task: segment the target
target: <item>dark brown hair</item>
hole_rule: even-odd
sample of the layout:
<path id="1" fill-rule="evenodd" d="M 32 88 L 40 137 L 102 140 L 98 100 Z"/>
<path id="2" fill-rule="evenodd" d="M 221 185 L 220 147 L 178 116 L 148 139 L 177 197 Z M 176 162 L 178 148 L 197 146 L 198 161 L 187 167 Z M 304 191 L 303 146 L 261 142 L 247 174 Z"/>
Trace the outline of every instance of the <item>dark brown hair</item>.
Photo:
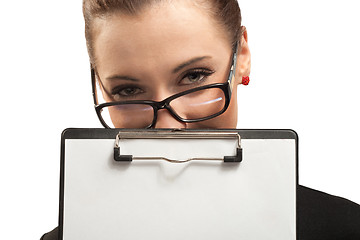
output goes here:
<path id="1" fill-rule="evenodd" d="M 117 12 L 130 15 L 134 15 L 138 14 L 147 7 L 158 2 L 162 2 L 167 0 L 83 0 L 83 13 L 85 21 L 85 34 L 90 61 L 93 65 L 95 61 L 93 47 L 93 23 L 95 18 L 103 18 Z M 198 6 L 203 6 L 208 10 L 211 15 L 227 32 L 232 45 L 234 48 L 241 36 L 241 12 L 237 0 L 194 0 Z"/>

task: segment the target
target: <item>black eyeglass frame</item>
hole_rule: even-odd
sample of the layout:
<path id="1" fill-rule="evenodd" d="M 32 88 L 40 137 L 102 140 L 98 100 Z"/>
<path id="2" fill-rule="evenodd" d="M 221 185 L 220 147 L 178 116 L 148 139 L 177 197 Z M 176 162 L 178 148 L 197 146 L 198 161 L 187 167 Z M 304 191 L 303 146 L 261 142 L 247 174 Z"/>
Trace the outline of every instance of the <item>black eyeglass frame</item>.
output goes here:
<path id="1" fill-rule="evenodd" d="M 120 105 L 139 104 L 148 105 L 152 107 L 154 112 L 153 119 L 152 123 L 144 128 L 152 128 L 155 124 L 157 120 L 157 111 L 163 109 L 167 109 L 174 118 L 181 122 L 190 123 L 203 121 L 211 119 L 220 115 L 226 111 L 230 103 L 234 82 L 237 58 L 237 53 L 238 47 L 237 44 L 233 53 L 232 60 L 228 76 L 228 80 L 224 83 L 216 83 L 198 87 L 181 92 L 173 95 L 161 101 L 143 100 L 120 101 L 110 102 L 98 104 L 97 100 L 96 83 L 96 73 L 95 69 L 91 65 L 91 71 L 92 93 L 94 102 L 94 106 L 98 117 L 102 125 L 106 128 L 110 128 L 103 118 L 101 112 L 103 108 L 113 106 Z M 173 100 L 177 98 L 194 92 L 212 88 L 220 88 L 224 92 L 225 98 L 225 103 L 223 109 L 217 113 L 209 116 L 197 119 L 186 119 L 182 118 L 171 108 L 170 103 Z"/>

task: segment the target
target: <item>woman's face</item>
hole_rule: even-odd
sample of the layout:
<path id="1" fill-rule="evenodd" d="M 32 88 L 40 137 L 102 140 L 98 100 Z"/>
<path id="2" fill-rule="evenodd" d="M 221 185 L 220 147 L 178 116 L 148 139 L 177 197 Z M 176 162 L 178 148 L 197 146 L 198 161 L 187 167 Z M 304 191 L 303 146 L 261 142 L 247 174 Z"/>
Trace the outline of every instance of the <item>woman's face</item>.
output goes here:
<path id="1" fill-rule="evenodd" d="M 174 94 L 192 88 L 213 83 L 222 83 L 227 81 L 232 55 L 232 48 L 228 36 L 222 27 L 210 17 L 206 11 L 196 6 L 190 1 L 173 1 L 175 2 L 156 4 L 136 15 L 128 15 L 116 13 L 103 19 L 96 19 L 94 30 L 94 54 L 96 61 L 96 70 L 102 83 L 102 91 L 105 101 L 148 100 L 160 101 Z M 177 120 L 165 109 L 159 110 L 155 128 L 235 128 L 237 123 L 237 84 L 241 83 L 241 75 L 248 74 L 249 60 L 245 59 L 245 52 L 249 56 L 245 35 L 242 42 L 242 47 L 239 52 L 236 76 L 236 82 L 229 107 L 226 112 L 219 116 L 205 121 L 193 123 L 184 123 Z"/>

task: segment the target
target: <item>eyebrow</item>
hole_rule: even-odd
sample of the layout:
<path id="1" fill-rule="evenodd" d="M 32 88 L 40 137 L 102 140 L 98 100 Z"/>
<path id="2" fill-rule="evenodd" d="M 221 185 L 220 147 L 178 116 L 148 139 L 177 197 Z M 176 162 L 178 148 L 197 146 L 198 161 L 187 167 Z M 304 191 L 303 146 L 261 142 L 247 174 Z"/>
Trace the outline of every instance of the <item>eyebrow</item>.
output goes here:
<path id="1" fill-rule="evenodd" d="M 179 72 L 179 71 L 187 66 L 199 61 L 200 61 L 207 58 L 212 58 L 209 56 L 203 56 L 201 57 L 196 57 L 185 62 L 176 67 L 173 71 L 173 73 L 175 73 Z"/>
<path id="2" fill-rule="evenodd" d="M 136 82 L 140 80 L 127 76 L 123 75 L 114 75 L 106 78 L 108 80 L 121 80 L 134 81 Z"/>
<path id="3" fill-rule="evenodd" d="M 208 58 L 212 58 L 209 56 L 202 56 L 200 57 L 196 57 L 189 60 L 179 65 L 175 68 L 174 68 L 172 72 L 174 74 L 178 72 L 182 69 L 194 63 L 202 60 Z M 108 80 L 122 80 L 138 82 L 139 80 L 135 78 L 124 75 L 115 75 L 105 78 Z"/>

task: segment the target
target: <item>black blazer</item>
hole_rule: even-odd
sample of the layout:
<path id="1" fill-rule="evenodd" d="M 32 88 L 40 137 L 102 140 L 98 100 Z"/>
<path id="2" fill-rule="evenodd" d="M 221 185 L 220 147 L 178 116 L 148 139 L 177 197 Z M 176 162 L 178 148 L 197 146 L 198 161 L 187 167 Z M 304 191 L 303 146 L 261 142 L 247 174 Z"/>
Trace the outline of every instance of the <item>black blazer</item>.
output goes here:
<path id="1" fill-rule="evenodd" d="M 297 190 L 297 222 L 298 240 L 360 240 L 360 205 L 343 198 L 331 195 L 315 190 L 300 185 Z M 44 234 L 41 238 L 41 240 L 58 240 L 58 228 L 56 228 L 48 233 Z"/>

